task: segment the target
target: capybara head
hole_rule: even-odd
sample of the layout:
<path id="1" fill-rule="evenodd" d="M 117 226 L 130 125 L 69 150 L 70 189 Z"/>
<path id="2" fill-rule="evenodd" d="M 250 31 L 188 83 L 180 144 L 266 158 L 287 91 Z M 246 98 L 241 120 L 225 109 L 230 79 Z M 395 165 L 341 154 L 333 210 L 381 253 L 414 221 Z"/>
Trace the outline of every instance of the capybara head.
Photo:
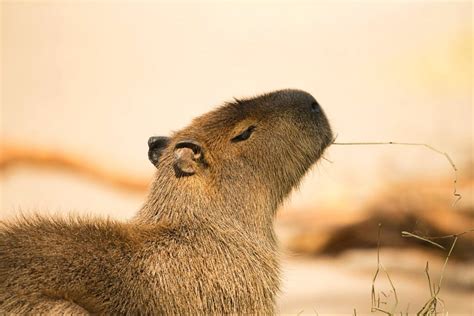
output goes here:
<path id="1" fill-rule="evenodd" d="M 158 181 L 163 183 L 171 177 L 189 190 L 211 194 L 217 194 L 221 200 L 248 202 L 248 197 L 265 199 L 275 206 L 296 186 L 305 173 L 321 156 L 324 150 L 332 142 L 332 132 L 326 116 L 317 101 L 308 92 L 287 89 L 265 94 L 252 98 L 235 100 L 193 120 L 189 126 L 175 133 L 170 137 L 150 137 L 149 142 L 149 159 L 156 166 Z"/>

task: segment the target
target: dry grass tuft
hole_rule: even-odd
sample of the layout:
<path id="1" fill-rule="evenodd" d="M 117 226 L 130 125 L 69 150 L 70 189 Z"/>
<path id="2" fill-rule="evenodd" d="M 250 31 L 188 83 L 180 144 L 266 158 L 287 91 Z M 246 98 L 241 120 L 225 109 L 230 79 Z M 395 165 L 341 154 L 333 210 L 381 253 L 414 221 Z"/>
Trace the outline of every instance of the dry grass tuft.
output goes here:
<path id="1" fill-rule="evenodd" d="M 430 275 L 429 268 L 429 261 L 426 262 L 425 271 L 424 269 L 427 278 L 430 297 L 422 307 L 418 310 L 417 315 L 439 315 L 437 314 L 447 315 L 444 301 L 439 296 L 448 262 L 451 257 L 454 248 L 459 238 L 464 235 L 473 232 L 474 228 L 460 233 L 451 235 L 437 237 L 419 236 L 413 233 L 403 231 L 401 236 L 408 238 L 414 238 L 428 243 L 436 247 L 447 250 L 442 246 L 431 239 L 442 239 L 451 238 L 452 242 L 444 261 L 438 281 L 439 282 L 433 282 Z M 372 300 L 371 309 L 372 312 L 380 312 L 389 315 L 394 315 L 397 313 L 398 303 L 398 298 L 395 286 L 391 279 L 389 274 L 380 261 L 380 238 L 381 226 L 379 223 L 377 254 L 377 268 L 372 283 L 372 289 L 371 296 Z M 391 286 L 391 293 L 388 295 L 381 291 L 377 291 L 375 286 L 380 270 L 384 272 Z M 388 300 L 393 292 L 394 302 L 389 304 Z M 408 315 L 408 311 L 409 305 L 407 309 L 404 315 Z M 399 311 L 400 315 L 403 315 L 403 312 Z M 384 297 L 381 299 L 380 293 Z"/>

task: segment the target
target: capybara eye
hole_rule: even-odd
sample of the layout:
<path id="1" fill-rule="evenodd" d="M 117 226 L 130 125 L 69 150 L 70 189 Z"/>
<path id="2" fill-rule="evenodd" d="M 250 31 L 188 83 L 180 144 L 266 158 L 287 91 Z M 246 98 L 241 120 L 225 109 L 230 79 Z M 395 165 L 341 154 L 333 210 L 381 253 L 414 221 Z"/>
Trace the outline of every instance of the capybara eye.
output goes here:
<path id="1" fill-rule="evenodd" d="M 237 142 L 246 140 L 250 137 L 252 133 L 255 129 L 255 125 L 254 127 L 253 125 L 249 127 L 244 131 L 242 133 L 231 139 L 232 142 Z"/>

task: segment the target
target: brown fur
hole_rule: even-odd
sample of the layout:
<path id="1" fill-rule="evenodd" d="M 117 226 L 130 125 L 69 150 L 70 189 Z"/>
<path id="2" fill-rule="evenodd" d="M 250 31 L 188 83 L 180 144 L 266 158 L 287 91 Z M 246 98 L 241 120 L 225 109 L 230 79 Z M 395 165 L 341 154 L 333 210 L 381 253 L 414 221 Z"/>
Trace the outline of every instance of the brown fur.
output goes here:
<path id="1" fill-rule="evenodd" d="M 228 103 L 213 111 L 195 119 L 190 126 L 174 134 L 161 152 L 154 181 L 147 200 L 134 219 L 126 223 L 95 219 L 75 219 L 63 220 L 38 217 L 22 219 L 12 223 L 4 223 L 0 231 L 0 312 L 29 313 L 45 312 L 128 314 L 208 314 L 241 313 L 273 314 L 275 306 L 275 297 L 279 288 L 279 272 L 277 244 L 273 229 L 273 220 L 277 208 L 331 142 L 332 134 L 327 120 L 319 107 L 314 111 L 315 101 L 308 93 L 296 90 L 281 90 L 250 99 Z M 182 172 L 177 162 L 176 143 L 190 139 L 202 145 L 202 156 L 193 165 L 196 169 L 194 174 Z M 252 125 L 256 127 L 249 139 L 237 142 L 230 140 Z"/>

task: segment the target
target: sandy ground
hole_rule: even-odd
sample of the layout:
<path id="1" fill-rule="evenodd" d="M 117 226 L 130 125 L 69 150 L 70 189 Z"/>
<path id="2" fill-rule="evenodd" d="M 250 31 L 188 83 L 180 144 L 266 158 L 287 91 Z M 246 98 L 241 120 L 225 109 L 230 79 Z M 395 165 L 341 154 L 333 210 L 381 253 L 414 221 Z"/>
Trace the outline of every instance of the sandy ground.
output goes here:
<path id="1" fill-rule="evenodd" d="M 352 314 L 355 308 L 358 315 L 370 314 L 372 281 L 376 268 L 376 251 L 372 250 L 362 251 L 351 251 L 336 258 L 317 258 L 313 259 L 293 257 L 286 257 L 283 262 L 283 289 L 278 301 L 280 313 L 285 314 Z M 437 280 L 443 262 L 442 258 L 432 257 L 418 251 L 406 251 L 382 249 L 381 254 L 381 259 L 393 282 L 399 299 L 397 313 L 407 311 L 411 314 L 416 314 L 430 297 L 424 270 L 426 259 L 430 262 L 430 268 L 433 280 Z M 472 289 L 473 271 L 472 266 L 452 263 L 447 265 L 440 297 L 445 303 L 445 311 L 451 315 L 473 315 L 474 309 L 474 293 Z M 390 296 L 390 287 L 385 276 L 380 275 L 375 284 L 377 291 L 382 291 L 389 296 L 386 300 L 389 306 L 394 306 L 393 294 Z"/>

